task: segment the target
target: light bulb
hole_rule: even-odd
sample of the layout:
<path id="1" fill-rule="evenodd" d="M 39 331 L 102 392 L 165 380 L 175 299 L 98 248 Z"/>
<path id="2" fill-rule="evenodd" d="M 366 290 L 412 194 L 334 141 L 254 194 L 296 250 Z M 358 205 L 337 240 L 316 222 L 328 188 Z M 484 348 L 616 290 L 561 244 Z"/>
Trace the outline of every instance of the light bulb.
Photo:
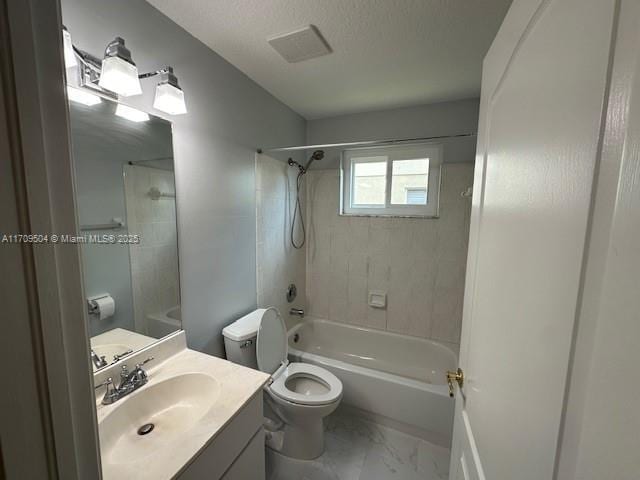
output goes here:
<path id="1" fill-rule="evenodd" d="M 153 107 L 168 114 L 175 115 L 183 114 L 187 113 L 184 97 L 184 93 L 180 88 L 168 83 L 159 83 L 156 88 L 155 97 Z"/>
<path id="2" fill-rule="evenodd" d="M 148 114 L 144 112 L 119 103 L 114 114 L 118 116 L 134 122 L 141 122 L 148 121 L 150 118 Z"/>
<path id="3" fill-rule="evenodd" d="M 70 86 L 67 86 L 67 91 L 68 99 L 71 101 L 82 104 L 88 106 L 92 106 L 101 103 L 102 99 L 98 96 L 85 90 L 81 89 L 74 88 Z"/>
<path id="4" fill-rule="evenodd" d="M 99 83 L 100 87 L 111 91 L 123 96 L 131 96 L 141 94 L 142 92 L 137 68 L 131 57 L 130 51 L 126 48 L 124 40 L 117 36 L 113 41 L 108 44 L 105 53 L 102 63 L 102 68 Z"/>
<path id="5" fill-rule="evenodd" d="M 107 57 L 102 62 L 102 69 L 99 82 L 99 86 L 106 89 L 123 96 L 130 96 L 137 95 L 142 93 L 140 82 L 138 78 L 138 71 L 136 66 L 128 62 L 117 57 Z"/>

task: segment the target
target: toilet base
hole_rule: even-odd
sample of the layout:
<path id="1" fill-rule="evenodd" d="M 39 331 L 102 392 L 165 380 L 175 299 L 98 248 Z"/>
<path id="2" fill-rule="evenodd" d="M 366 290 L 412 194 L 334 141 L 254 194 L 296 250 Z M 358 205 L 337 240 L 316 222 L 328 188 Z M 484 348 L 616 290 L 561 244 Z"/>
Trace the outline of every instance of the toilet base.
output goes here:
<path id="1" fill-rule="evenodd" d="M 282 455 L 292 458 L 303 460 L 311 460 L 320 456 L 324 451 L 324 428 L 323 419 L 334 411 L 338 406 L 340 399 L 330 404 L 318 406 L 299 405 L 288 402 L 268 392 L 265 396 L 265 415 L 270 418 L 276 416 L 283 424 L 279 432 L 272 432 L 274 442 L 267 442 L 267 446 Z"/>
<path id="2" fill-rule="evenodd" d="M 284 439 L 281 449 L 279 453 L 288 457 L 304 460 L 309 460 L 314 459 L 320 456 L 324 453 L 324 428 L 322 418 L 300 425 L 295 425 L 285 424 L 284 429 Z"/>

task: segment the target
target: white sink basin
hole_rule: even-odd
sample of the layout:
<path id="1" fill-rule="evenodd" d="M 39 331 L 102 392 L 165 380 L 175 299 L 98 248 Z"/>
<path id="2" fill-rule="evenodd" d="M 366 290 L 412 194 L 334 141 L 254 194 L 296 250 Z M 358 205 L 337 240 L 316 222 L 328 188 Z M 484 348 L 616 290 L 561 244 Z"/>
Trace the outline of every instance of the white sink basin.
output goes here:
<path id="1" fill-rule="evenodd" d="M 181 443 L 215 405 L 220 393 L 219 383 L 211 376 L 200 373 L 186 373 L 164 379 L 156 383 L 150 382 L 139 390 L 113 404 L 113 409 L 100 421 L 99 432 L 103 466 L 138 462 L 166 447 L 177 446 Z M 139 428 L 147 424 L 153 424 L 153 430 L 143 435 L 138 433 Z"/>
<path id="2" fill-rule="evenodd" d="M 225 427 L 245 405 L 253 399 L 270 377 L 264 373 L 237 365 L 222 359 L 187 349 L 184 332 L 158 343 L 142 352 L 135 353 L 125 361 L 130 367 L 150 356 L 155 358 L 147 371 L 148 384 L 108 406 L 101 403 L 105 388 L 96 389 L 96 408 L 104 480 L 168 480 L 176 478 L 206 448 L 214 443 L 218 435 L 223 435 Z M 117 377 L 119 373 L 118 365 L 113 365 L 98 372 L 95 377 L 95 384 L 103 383 L 109 376 Z M 138 434 L 139 428 L 153 422 L 154 429 L 144 435 Z M 120 343 L 112 340 L 102 343 Z"/>

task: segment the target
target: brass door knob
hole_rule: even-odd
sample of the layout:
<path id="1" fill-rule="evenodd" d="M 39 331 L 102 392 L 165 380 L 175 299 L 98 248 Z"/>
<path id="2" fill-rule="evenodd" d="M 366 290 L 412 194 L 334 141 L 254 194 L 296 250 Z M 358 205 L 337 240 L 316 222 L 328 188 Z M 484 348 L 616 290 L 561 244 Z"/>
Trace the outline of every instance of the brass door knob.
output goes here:
<path id="1" fill-rule="evenodd" d="M 464 374 L 461 368 L 458 368 L 456 372 L 447 371 L 446 376 L 449 389 L 449 396 L 453 398 L 454 396 L 454 386 L 453 382 L 456 381 L 461 389 L 464 383 Z"/>

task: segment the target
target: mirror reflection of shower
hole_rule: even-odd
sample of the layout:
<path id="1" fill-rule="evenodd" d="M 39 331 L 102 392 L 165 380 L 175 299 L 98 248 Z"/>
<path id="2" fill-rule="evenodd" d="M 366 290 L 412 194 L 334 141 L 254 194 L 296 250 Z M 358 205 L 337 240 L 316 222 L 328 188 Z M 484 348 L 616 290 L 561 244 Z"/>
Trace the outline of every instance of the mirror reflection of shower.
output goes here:
<path id="1" fill-rule="evenodd" d="M 296 199 L 290 233 L 290 238 L 292 246 L 297 249 L 301 249 L 304 245 L 306 240 L 306 233 L 300 198 L 300 193 L 304 176 L 313 162 L 324 158 L 324 150 L 315 150 L 308 161 L 304 166 L 290 158 L 288 160 L 288 164 L 291 166 L 296 166 L 299 170 L 296 179 Z M 301 234 L 302 238 L 299 242 L 296 242 L 295 231 L 296 222 L 300 223 Z"/>

